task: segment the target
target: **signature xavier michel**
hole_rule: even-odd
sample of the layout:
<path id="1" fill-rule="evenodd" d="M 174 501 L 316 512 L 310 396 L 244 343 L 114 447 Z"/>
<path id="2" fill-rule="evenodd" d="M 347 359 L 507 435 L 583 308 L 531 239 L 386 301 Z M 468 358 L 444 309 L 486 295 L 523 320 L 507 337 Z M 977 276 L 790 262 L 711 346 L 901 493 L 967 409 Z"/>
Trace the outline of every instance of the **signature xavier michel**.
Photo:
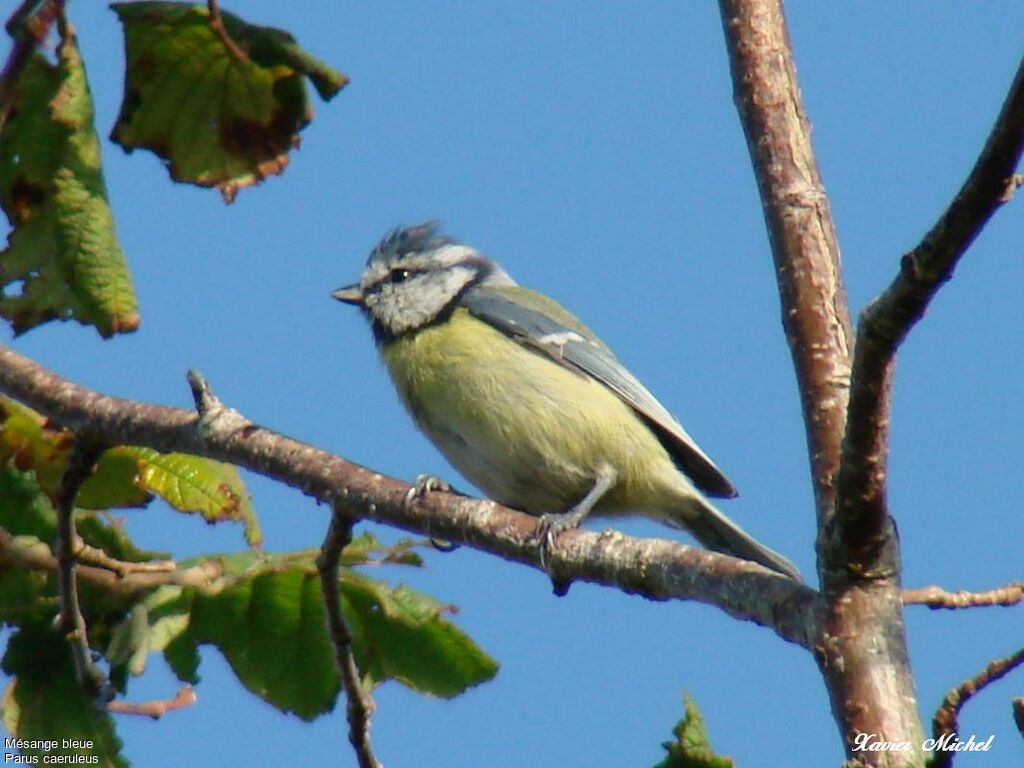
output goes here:
<path id="1" fill-rule="evenodd" d="M 983 741 L 978 739 L 973 734 L 965 741 L 961 740 L 956 733 L 947 733 L 941 737 L 925 739 L 920 743 L 920 749 L 927 751 L 947 751 L 951 752 L 972 751 L 990 751 L 994 739 L 993 734 Z M 914 742 L 907 741 L 888 741 L 880 739 L 876 733 L 861 733 L 856 735 L 852 751 L 911 751 L 917 748 Z"/>

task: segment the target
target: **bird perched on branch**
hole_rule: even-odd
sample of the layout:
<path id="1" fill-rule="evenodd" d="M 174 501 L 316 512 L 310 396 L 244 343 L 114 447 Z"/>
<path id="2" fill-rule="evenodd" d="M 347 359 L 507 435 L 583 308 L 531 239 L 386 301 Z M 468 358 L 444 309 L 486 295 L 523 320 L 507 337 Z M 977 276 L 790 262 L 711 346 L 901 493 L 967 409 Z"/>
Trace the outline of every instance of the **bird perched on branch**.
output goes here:
<path id="1" fill-rule="evenodd" d="M 378 348 L 401 399 L 420 429 L 467 479 L 501 504 L 539 516 L 542 547 L 557 533 L 578 526 L 586 516 L 643 515 L 689 531 L 709 549 L 752 561 L 799 580 L 798 570 L 785 558 L 755 540 L 712 505 L 705 496 L 735 497 L 733 485 L 667 410 L 584 324 L 553 300 L 519 285 L 497 264 L 474 249 L 439 232 L 436 222 L 391 231 L 372 251 L 359 282 L 333 291 L 333 298 L 359 307 L 370 321 Z"/>

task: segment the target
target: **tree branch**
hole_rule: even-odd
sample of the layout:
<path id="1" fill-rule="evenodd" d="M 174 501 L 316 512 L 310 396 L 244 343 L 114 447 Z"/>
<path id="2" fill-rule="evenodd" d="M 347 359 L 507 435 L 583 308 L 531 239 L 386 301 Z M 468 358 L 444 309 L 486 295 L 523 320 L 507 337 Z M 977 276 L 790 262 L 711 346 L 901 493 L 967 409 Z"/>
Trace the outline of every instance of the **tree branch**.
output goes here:
<path id="1" fill-rule="evenodd" d="M 78 434 L 68 462 L 55 493 L 55 503 L 57 520 L 55 545 L 59 606 L 56 629 L 70 641 L 75 671 L 79 682 L 91 696 L 101 696 L 105 699 L 112 698 L 113 694 L 102 671 L 93 664 L 87 636 L 87 629 L 80 607 L 76 574 L 75 541 L 74 502 L 80 487 L 90 475 L 105 446 L 83 434 Z"/>
<path id="2" fill-rule="evenodd" d="M 76 564 L 75 571 L 77 582 L 87 584 L 115 596 L 132 597 L 159 586 L 167 584 L 202 588 L 209 586 L 223 573 L 221 567 L 212 561 L 182 570 L 134 571 L 121 572 L 108 565 L 98 567 Z M 26 570 L 56 573 L 59 567 L 58 560 L 47 545 L 31 537 L 17 537 L 0 527 L 0 565 L 7 565 Z"/>
<path id="3" fill-rule="evenodd" d="M 983 671 L 974 677 L 962 683 L 948 692 L 934 717 L 932 731 L 934 740 L 955 737 L 959 727 L 958 714 L 967 701 L 989 684 L 1001 678 L 1024 662 L 1024 648 L 1009 656 L 989 663 Z M 952 763 L 954 751 L 939 750 L 934 753 L 930 768 L 948 768 Z"/>
<path id="4" fill-rule="evenodd" d="M 144 716 L 157 720 L 170 711 L 184 708 L 192 705 L 198 699 L 191 684 L 181 687 L 173 698 L 165 700 L 157 700 L 135 703 L 115 700 L 110 702 L 105 706 L 110 713 Z"/>
<path id="5" fill-rule="evenodd" d="M 831 513 L 834 503 L 834 478 L 840 462 L 840 441 L 846 413 L 852 333 L 849 311 L 841 273 L 839 248 L 829 204 L 812 150 L 809 125 L 800 95 L 781 2 L 774 0 L 719 0 L 729 57 L 735 102 L 746 139 L 758 185 L 775 266 L 785 333 L 794 363 L 802 403 L 818 519 L 823 522 Z"/>
<path id="6" fill-rule="evenodd" d="M 109 443 L 147 446 L 163 452 L 179 451 L 225 461 L 285 483 L 329 504 L 339 500 L 369 519 L 434 538 L 463 544 L 539 569 L 539 553 L 534 534 L 537 519 L 490 502 L 434 491 L 408 505 L 405 500 L 410 486 L 251 423 L 233 411 L 235 418 L 200 418 L 194 412 L 109 397 L 71 383 L 0 344 L 0 390 L 74 431 L 85 430 Z M 553 575 L 563 581 L 579 580 L 612 587 L 655 600 L 681 599 L 699 601 L 716 607 L 737 618 L 771 628 L 782 638 L 809 648 L 816 618 L 816 593 L 805 586 L 750 562 L 664 540 L 637 539 L 615 532 L 574 531 L 559 536 L 549 555 Z M 133 574 L 126 578 L 156 578 L 162 574 Z"/>
<path id="7" fill-rule="evenodd" d="M 951 278 L 957 263 L 997 209 L 1007 201 L 1018 181 L 1014 174 L 1024 148 L 1024 64 L 1022 60 L 1000 113 L 971 173 L 945 212 L 915 249 L 903 257 L 900 272 L 887 289 L 863 310 L 859 323 L 853 366 L 851 397 L 838 486 L 840 503 L 829 545 L 840 550 L 832 560 L 861 574 L 892 570 L 886 550 L 890 547 L 892 538 L 886 507 L 888 431 L 896 351 L 943 284 Z"/>
<path id="8" fill-rule="evenodd" d="M 908 658 L 898 573 L 871 582 L 830 579 L 832 551 L 826 546 L 839 495 L 835 480 L 844 459 L 841 448 L 848 415 L 852 337 L 849 311 L 841 274 L 839 249 L 829 206 L 813 154 L 809 125 L 803 108 L 781 0 L 719 0 L 730 61 L 735 100 L 755 171 L 776 269 L 784 327 L 794 362 L 803 408 L 818 521 L 818 568 L 823 587 L 822 609 L 812 649 L 829 692 L 833 713 L 850 757 L 871 765 L 921 765 L 923 753 L 854 753 L 858 733 L 873 733 L 886 740 L 920 742 L 923 735 Z"/>
<path id="9" fill-rule="evenodd" d="M 974 607 L 1002 606 L 1009 607 L 1024 602 L 1024 581 L 1017 581 L 995 589 L 983 592 L 960 591 L 953 593 L 936 586 L 903 591 L 903 605 L 925 605 L 932 609 L 958 609 Z"/>
<path id="10" fill-rule="evenodd" d="M 340 504 L 334 504 L 331 520 L 317 561 L 329 634 L 335 654 L 335 661 L 347 701 L 346 713 L 349 726 L 349 740 L 355 751 L 360 768 L 382 768 L 373 753 L 370 737 L 370 716 L 375 708 L 372 698 L 364 691 L 360 672 L 356 664 L 352 648 L 352 638 L 341 610 L 339 571 L 341 552 L 352 541 L 352 529 L 357 519 L 347 514 Z"/>

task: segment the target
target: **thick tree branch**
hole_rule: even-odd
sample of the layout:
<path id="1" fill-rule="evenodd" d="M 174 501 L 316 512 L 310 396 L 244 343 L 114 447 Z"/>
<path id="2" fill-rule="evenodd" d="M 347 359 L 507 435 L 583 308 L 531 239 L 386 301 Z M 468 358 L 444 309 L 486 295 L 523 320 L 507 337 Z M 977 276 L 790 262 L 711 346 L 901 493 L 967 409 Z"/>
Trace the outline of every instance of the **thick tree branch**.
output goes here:
<path id="1" fill-rule="evenodd" d="M 953 593 L 936 586 L 903 591 L 903 605 L 924 605 L 932 609 L 960 609 L 964 608 L 998 606 L 1009 607 L 1024 602 L 1024 581 L 1017 581 L 1001 587 L 983 592 L 960 591 Z"/>
<path id="2" fill-rule="evenodd" d="M 341 505 L 335 504 L 327 533 L 317 560 L 328 631 L 335 654 L 335 661 L 347 702 L 346 713 L 349 726 L 348 738 L 355 751 L 360 768 L 382 768 L 373 753 L 370 737 L 370 717 L 374 709 L 373 700 L 363 687 L 361 674 L 356 663 L 352 647 L 352 637 L 342 613 L 339 580 L 341 551 L 352 541 L 352 529 L 357 520 L 346 512 Z"/>
<path id="3" fill-rule="evenodd" d="M 969 699 L 991 683 L 1003 677 L 1024 662 L 1024 648 L 1010 656 L 990 662 L 982 672 L 957 686 L 948 692 L 934 717 L 932 731 L 934 740 L 955 737 L 959 728 L 958 719 L 959 712 Z M 952 763 L 954 751 L 941 750 L 934 753 L 930 768 L 948 768 Z"/>
<path id="4" fill-rule="evenodd" d="M 886 476 L 890 403 L 896 351 L 943 284 L 951 278 L 957 263 L 997 209 L 1008 200 L 1019 181 L 1014 174 L 1024 148 L 1024 64 L 1022 60 L 1000 113 L 973 170 L 943 215 L 914 250 L 902 257 L 901 270 L 889 287 L 864 310 L 859 321 L 853 366 L 851 398 L 838 485 L 840 503 L 829 545 L 842 550 L 831 560 L 861 575 L 882 572 L 893 568 L 886 551 L 892 540 L 886 506 Z"/>
<path id="5" fill-rule="evenodd" d="M 801 100 L 781 0 L 719 0 L 730 60 L 735 99 L 754 167 L 773 254 L 781 300 L 783 323 L 794 363 L 802 401 L 817 509 L 819 574 L 823 584 L 822 614 L 813 650 L 830 695 L 833 713 L 850 757 L 870 765 L 922 765 L 923 753 L 854 753 L 857 735 L 870 732 L 883 740 L 920 742 L 923 734 L 908 660 L 898 574 L 872 581 L 829 581 L 828 533 L 837 503 L 836 477 L 842 462 L 841 441 L 846 425 L 849 397 L 852 333 L 834 225 L 812 149 L 809 126 Z"/>
<path id="6" fill-rule="evenodd" d="M 745 134 L 758 186 L 773 255 L 780 295 L 783 325 L 794 363 L 803 409 L 813 483 L 819 522 L 830 516 L 834 503 L 834 477 L 839 468 L 841 435 L 846 414 L 852 334 L 849 311 L 841 274 L 839 249 L 831 212 L 812 149 L 809 124 L 802 104 L 781 3 L 776 0 L 719 0 L 730 62 L 735 102 Z"/>
<path id="7" fill-rule="evenodd" d="M 6 347 L 0 346 L 0 390 L 74 431 L 85 430 L 109 443 L 140 445 L 166 452 L 179 451 L 229 462 L 283 482 L 327 503 L 343 502 L 368 519 L 438 539 L 464 544 L 539 569 L 539 554 L 534 534 L 536 518 L 487 502 L 435 491 L 411 504 L 405 502 L 410 485 L 383 476 L 308 445 L 252 424 L 231 410 L 236 418 L 200 419 L 195 412 L 113 398 L 75 385 Z M 636 539 L 619 533 L 576 531 L 560 535 L 551 551 L 552 574 L 564 581 L 583 581 L 612 587 L 655 600 L 694 600 L 718 607 L 730 615 L 771 628 L 784 639 L 808 647 L 815 622 L 815 591 L 751 562 L 663 540 Z M 157 578 L 162 574 L 132 574 L 126 578 Z"/>

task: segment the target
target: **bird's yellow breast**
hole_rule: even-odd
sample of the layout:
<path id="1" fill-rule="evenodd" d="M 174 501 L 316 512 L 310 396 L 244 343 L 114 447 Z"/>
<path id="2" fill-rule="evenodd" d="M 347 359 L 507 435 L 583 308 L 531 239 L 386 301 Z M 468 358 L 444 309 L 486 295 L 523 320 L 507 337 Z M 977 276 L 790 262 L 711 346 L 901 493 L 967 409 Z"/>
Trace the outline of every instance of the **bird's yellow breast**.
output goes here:
<path id="1" fill-rule="evenodd" d="M 460 308 L 445 322 L 396 339 L 383 347 L 382 356 L 401 398 L 421 429 L 464 476 L 500 503 L 537 514 L 560 511 L 574 504 L 591 488 L 599 468 L 607 464 L 617 472 L 618 480 L 596 509 L 607 514 L 641 510 L 663 504 L 667 490 L 683 480 L 660 443 L 630 407 L 604 385 L 524 347 Z"/>

